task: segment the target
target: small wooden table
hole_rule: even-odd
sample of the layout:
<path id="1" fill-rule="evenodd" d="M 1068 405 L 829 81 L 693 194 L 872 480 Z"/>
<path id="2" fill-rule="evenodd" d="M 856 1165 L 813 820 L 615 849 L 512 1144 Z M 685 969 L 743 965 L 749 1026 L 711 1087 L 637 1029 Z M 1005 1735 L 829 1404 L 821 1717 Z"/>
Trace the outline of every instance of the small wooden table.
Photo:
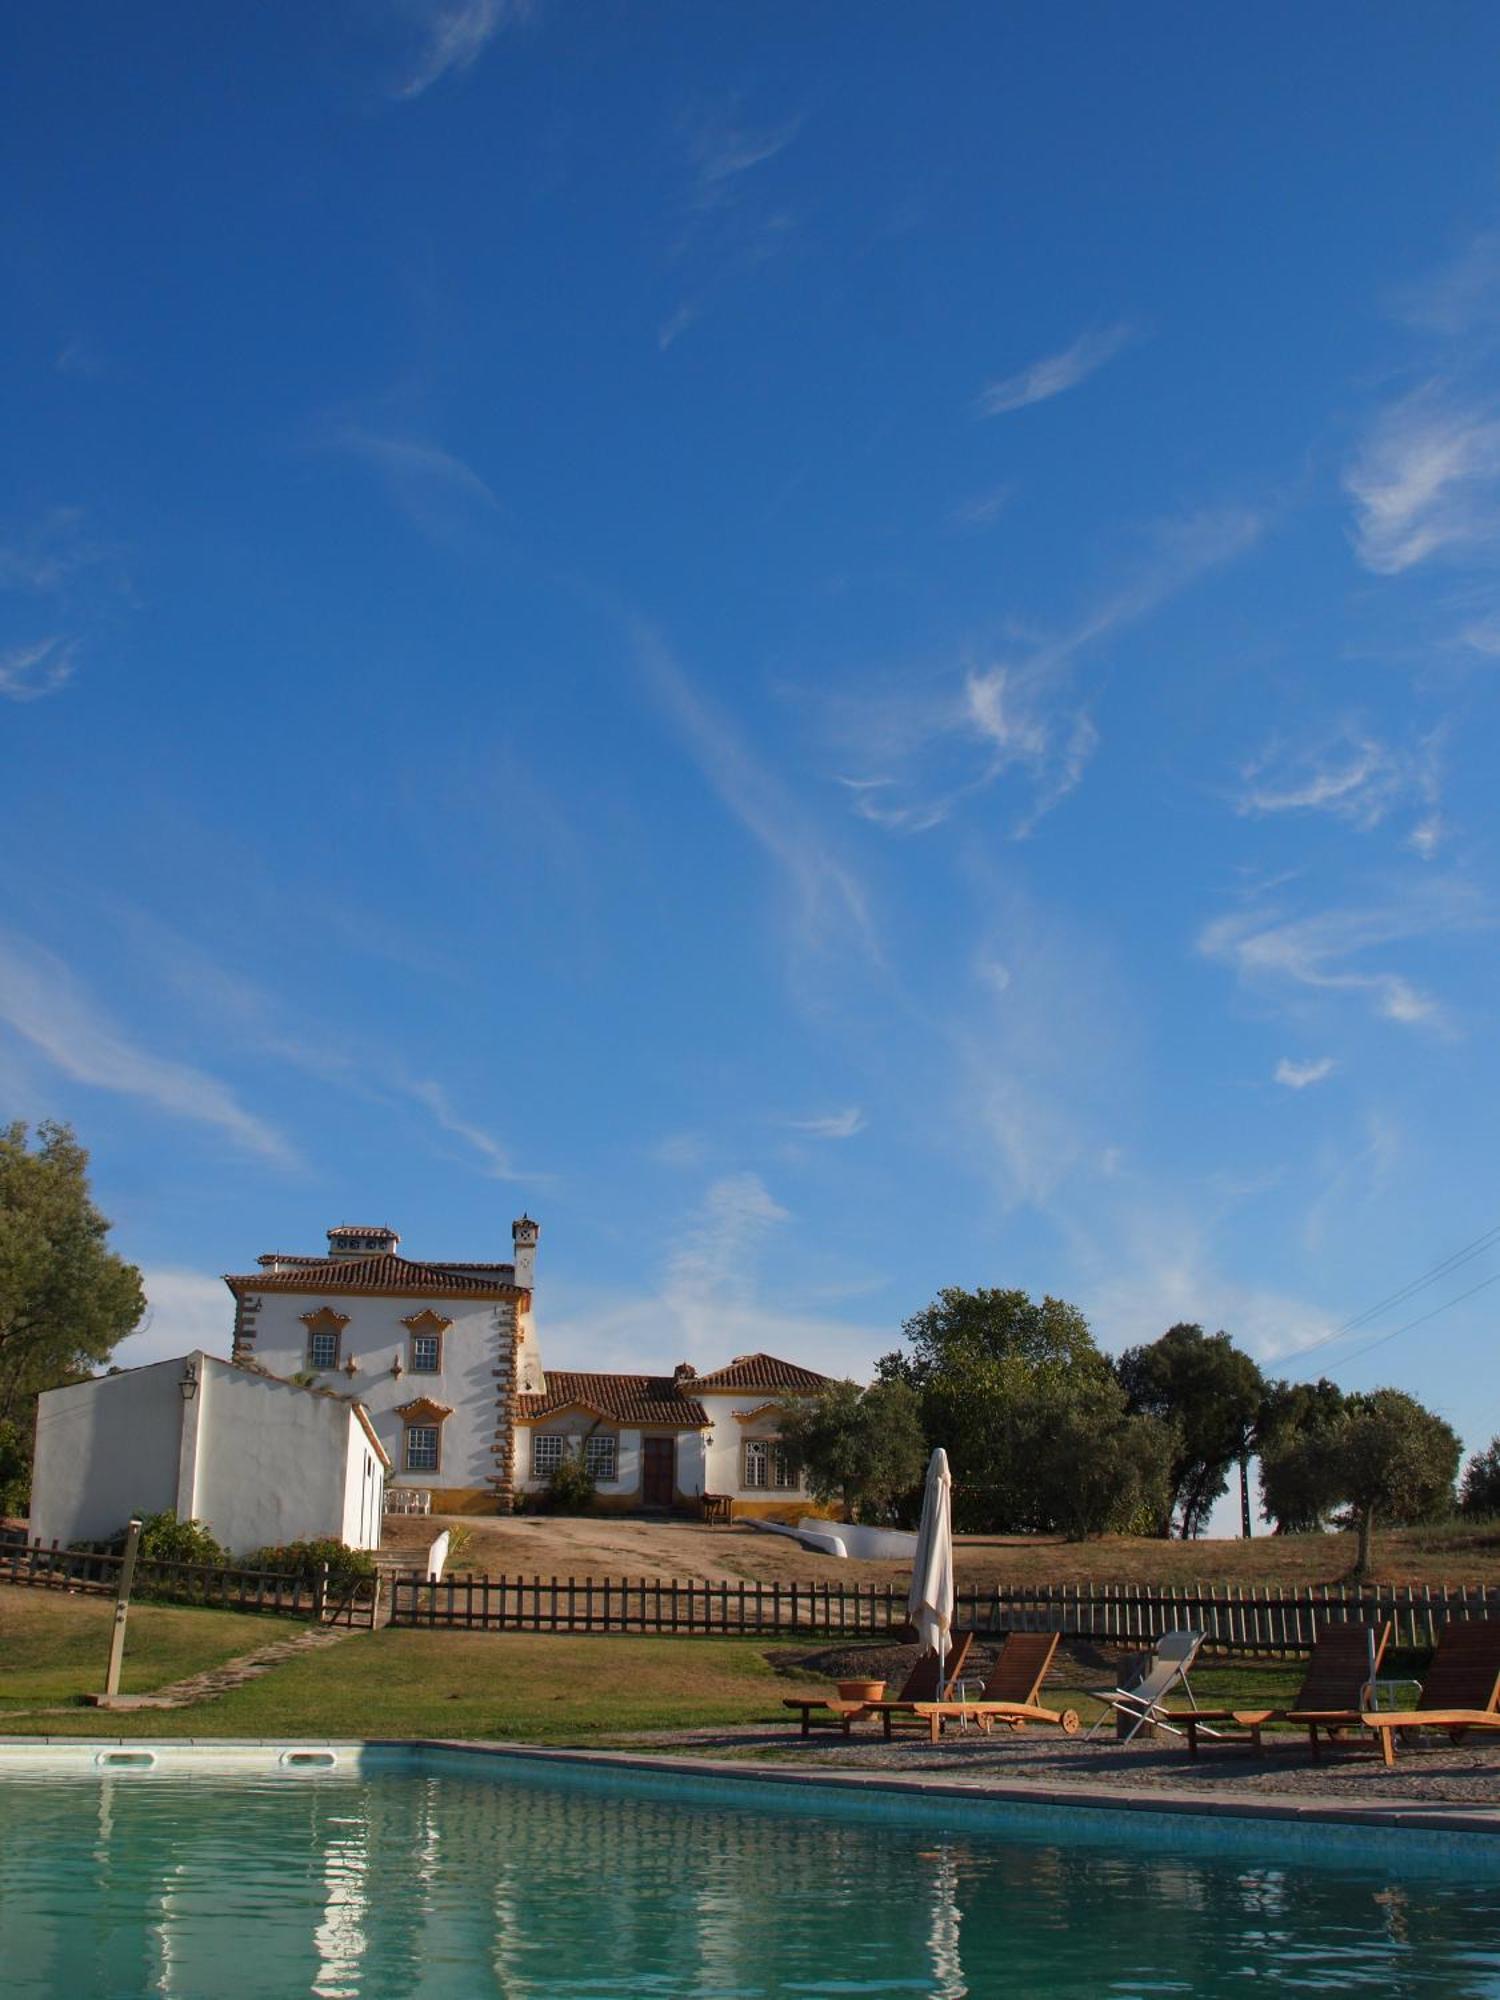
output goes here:
<path id="1" fill-rule="evenodd" d="M 733 1517 L 733 1497 L 726 1495 L 705 1493 L 701 1496 L 704 1521 L 712 1523 L 717 1521 L 732 1525 Z"/>

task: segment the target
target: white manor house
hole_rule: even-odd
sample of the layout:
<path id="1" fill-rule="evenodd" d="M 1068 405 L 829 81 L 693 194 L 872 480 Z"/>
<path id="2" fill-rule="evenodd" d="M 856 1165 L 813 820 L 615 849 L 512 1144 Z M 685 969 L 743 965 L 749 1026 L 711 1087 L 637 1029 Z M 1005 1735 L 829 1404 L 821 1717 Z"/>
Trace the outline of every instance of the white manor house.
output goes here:
<path id="1" fill-rule="evenodd" d="M 415 1260 L 399 1255 L 400 1237 L 389 1229 L 344 1225 L 328 1230 L 326 1255 L 266 1253 L 253 1273 L 225 1276 L 235 1302 L 233 1358 L 242 1365 L 358 1399 L 392 1463 L 388 1484 L 427 1492 L 434 1512 L 511 1512 L 542 1491 L 565 1453 L 582 1453 L 603 1509 L 699 1509 L 708 1495 L 731 1500 L 736 1513 L 794 1518 L 808 1511 L 807 1498 L 778 1444 L 785 1400 L 821 1390 L 828 1377 L 764 1353 L 741 1356 L 704 1375 L 682 1362 L 668 1377 L 543 1370 L 533 1305 L 539 1224 L 525 1215 L 512 1225 L 513 1260 L 503 1263 Z"/>

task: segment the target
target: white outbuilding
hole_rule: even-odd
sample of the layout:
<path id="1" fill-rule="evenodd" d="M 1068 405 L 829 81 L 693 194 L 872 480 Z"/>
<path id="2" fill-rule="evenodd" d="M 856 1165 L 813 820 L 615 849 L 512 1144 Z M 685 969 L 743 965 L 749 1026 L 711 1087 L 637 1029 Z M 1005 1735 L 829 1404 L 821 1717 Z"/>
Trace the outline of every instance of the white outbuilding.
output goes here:
<path id="1" fill-rule="evenodd" d="M 233 1555 L 297 1540 L 332 1537 L 361 1550 L 380 1545 L 385 1479 L 391 1463 L 362 1404 L 351 1397 L 303 1387 L 201 1351 L 49 1391 L 38 1398 L 30 1533 L 44 1544 L 102 1540 L 121 1530 L 129 1518 L 173 1510 L 178 1519 L 202 1521 Z"/>

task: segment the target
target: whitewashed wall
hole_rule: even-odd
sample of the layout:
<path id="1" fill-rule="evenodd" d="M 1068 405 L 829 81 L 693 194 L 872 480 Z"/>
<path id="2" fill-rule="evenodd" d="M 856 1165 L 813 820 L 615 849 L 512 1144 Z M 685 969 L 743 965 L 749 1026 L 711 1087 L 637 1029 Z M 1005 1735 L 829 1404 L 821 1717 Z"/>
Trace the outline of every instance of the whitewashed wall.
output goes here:
<path id="1" fill-rule="evenodd" d="M 743 1423 L 735 1412 L 747 1413 L 760 1408 L 769 1400 L 764 1392 L 697 1392 L 711 1420 L 711 1443 L 707 1446 L 704 1474 L 707 1483 L 701 1490 L 749 1501 L 783 1504 L 806 1500 L 805 1485 L 792 1488 L 748 1488 L 743 1485 L 742 1445 L 747 1438 L 777 1436 L 781 1424 L 776 1411 Z"/>
<path id="2" fill-rule="evenodd" d="M 167 1361 L 47 1392 L 38 1399 L 31 1518 L 31 1536 L 48 1544 L 105 1539 L 124 1527 L 131 1514 L 149 1515 L 177 1506 L 183 1404 L 178 1387 L 183 1361 Z"/>
<path id="3" fill-rule="evenodd" d="M 460 1300 L 411 1299 L 267 1292 L 255 1321 L 253 1359 L 276 1375 L 289 1376 L 307 1369 L 307 1328 L 301 1316 L 324 1304 L 349 1317 L 340 1342 L 340 1367 L 319 1374 L 318 1381 L 362 1401 L 392 1462 L 391 1483 L 433 1488 L 487 1489 L 497 1465 L 494 1455 L 498 1383 L 494 1371 L 508 1347 L 508 1332 L 502 1337 L 496 1302 L 470 1304 Z M 442 1425 L 442 1463 L 438 1473 L 406 1473 L 403 1468 L 403 1423 L 397 1407 L 425 1396 L 454 1410 Z M 453 1322 L 443 1334 L 443 1369 L 437 1374 L 413 1374 L 409 1369 L 409 1331 L 402 1321 L 428 1309 Z M 343 1366 L 352 1356 L 358 1368 L 351 1378 Z M 403 1372 L 396 1378 L 390 1368 L 399 1354 Z"/>
<path id="4" fill-rule="evenodd" d="M 187 1511 L 208 1524 L 218 1539 L 235 1554 L 289 1541 L 327 1536 L 348 1540 L 352 1461 L 362 1461 L 370 1446 L 348 1403 L 320 1397 L 206 1357 L 198 1401 L 201 1407 L 197 1474 Z M 357 1503 L 353 1526 L 358 1536 Z"/>
<path id="5" fill-rule="evenodd" d="M 351 1405 L 268 1380 L 202 1352 L 43 1394 L 38 1407 L 31 1535 L 46 1542 L 103 1539 L 122 1529 L 129 1517 L 173 1510 L 180 1519 L 199 1519 L 235 1556 L 278 1542 L 332 1536 L 362 1547 L 378 1547 L 381 1521 L 379 1459 Z M 194 1397 L 184 1400 L 179 1385 L 190 1360 L 199 1383 Z"/>

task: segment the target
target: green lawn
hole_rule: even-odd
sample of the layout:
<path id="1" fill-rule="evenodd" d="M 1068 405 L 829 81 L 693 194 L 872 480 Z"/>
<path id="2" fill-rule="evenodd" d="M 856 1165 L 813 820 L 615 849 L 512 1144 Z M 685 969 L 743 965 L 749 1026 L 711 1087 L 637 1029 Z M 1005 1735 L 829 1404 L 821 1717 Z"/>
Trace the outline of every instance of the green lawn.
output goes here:
<path id="1" fill-rule="evenodd" d="M 113 1615 L 113 1600 L 0 1585 L 0 1719 L 18 1707 L 73 1700 L 104 1685 Z M 131 1606 L 121 1692 L 147 1692 L 304 1629 L 303 1622 L 210 1610 L 143 1604 Z"/>
<path id="2" fill-rule="evenodd" d="M 744 1639 L 597 1637 L 392 1630 L 353 1635 L 336 1646 L 305 1655 L 218 1699 L 185 1710 L 111 1714 L 76 1707 L 48 1714 L 16 1712 L 26 1703 L 67 1702 L 100 1684 L 112 1609 L 107 1602 L 10 1589 L 0 1591 L 0 1728 L 13 1733 L 383 1737 L 425 1735 L 587 1745 L 630 1733 L 790 1721 L 781 1699 L 817 1678 L 790 1679 L 775 1670 L 762 1643 Z M 125 1691 L 143 1691 L 298 1629 L 290 1620 L 141 1605 L 132 1609 L 124 1681 Z M 1205 1665 L 1193 1674 L 1199 1702 L 1276 1706 L 1291 1698 L 1302 1676 L 1299 1663 Z M 1088 1722 L 1100 1711 L 1065 1667 L 1047 1686 L 1054 1705 L 1078 1707 Z"/>

